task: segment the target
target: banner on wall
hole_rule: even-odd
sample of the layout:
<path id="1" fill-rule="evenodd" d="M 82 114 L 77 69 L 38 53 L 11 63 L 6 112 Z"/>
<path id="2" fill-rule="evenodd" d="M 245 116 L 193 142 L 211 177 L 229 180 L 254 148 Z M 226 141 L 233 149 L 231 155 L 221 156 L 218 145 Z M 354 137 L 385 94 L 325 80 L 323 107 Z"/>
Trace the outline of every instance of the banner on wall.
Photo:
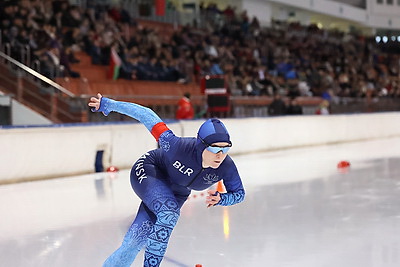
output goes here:
<path id="1" fill-rule="evenodd" d="M 166 4 L 166 0 L 155 0 L 155 12 L 157 16 L 164 16 L 165 14 Z"/>

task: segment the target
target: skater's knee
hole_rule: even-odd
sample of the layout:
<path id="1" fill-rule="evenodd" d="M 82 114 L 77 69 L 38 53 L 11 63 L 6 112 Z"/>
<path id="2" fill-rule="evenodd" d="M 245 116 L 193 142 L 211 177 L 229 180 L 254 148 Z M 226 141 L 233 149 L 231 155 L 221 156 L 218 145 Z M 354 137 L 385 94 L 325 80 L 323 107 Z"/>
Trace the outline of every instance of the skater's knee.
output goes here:
<path id="1" fill-rule="evenodd" d="M 152 210 L 157 214 L 158 212 L 165 211 L 174 211 L 178 213 L 179 213 L 180 208 L 178 203 L 175 198 L 167 197 L 162 197 L 155 200 L 151 202 Z"/>
<path id="2" fill-rule="evenodd" d="M 164 210 L 166 211 L 161 211 L 156 214 L 157 218 L 157 224 L 160 224 L 169 227 L 174 228 L 179 218 L 179 212 L 170 210 Z"/>
<path id="3" fill-rule="evenodd" d="M 157 224 L 172 228 L 175 226 L 180 215 L 180 207 L 178 203 L 175 198 L 167 197 L 162 197 L 153 201 L 151 206 L 154 213 L 156 217 L 156 222 Z"/>

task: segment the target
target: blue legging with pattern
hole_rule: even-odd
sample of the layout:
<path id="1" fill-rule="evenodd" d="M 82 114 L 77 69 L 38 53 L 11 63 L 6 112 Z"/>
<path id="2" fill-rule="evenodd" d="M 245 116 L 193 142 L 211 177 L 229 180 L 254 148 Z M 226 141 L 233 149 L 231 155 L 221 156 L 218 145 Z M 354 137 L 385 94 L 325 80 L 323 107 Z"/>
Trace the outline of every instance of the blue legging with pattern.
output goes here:
<path id="1" fill-rule="evenodd" d="M 131 178 L 131 183 L 134 190 L 142 201 L 136 217 L 125 236 L 122 244 L 104 263 L 103 267 L 121 267 L 130 266 L 141 249 L 146 246 L 144 258 L 144 267 L 154 267 L 159 266 L 166 251 L 169 238 L 178 220 L 180 213 L 180 209 L 187 196 L 179 196 L 175 195 L 166 179 L 163 179 L 164 175 L 153 165 L 149 164 L 143 164 L 140 160 L 132 167 Z M 138 177 L 136 174 L 139 167 L 143 167 L 145 171 L 145 179 L 137 179 L 140 177 L 144 177 L 142 172 Z"/>

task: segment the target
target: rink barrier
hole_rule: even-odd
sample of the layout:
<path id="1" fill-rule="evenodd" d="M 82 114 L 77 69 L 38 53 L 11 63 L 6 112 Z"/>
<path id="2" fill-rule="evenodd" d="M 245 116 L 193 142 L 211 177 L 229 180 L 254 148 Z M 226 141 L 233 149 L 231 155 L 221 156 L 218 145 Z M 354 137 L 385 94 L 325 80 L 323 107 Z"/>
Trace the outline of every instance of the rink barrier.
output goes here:
<path id="1" fill-rule="evenodd" d="M 52 127 L 6 128 L 0 128 L 0 183 L 10 183 L 91 173 L 95 172 L 95 159 L 97 151 L 103 150 L 104 169 L 114 165 L 120 169 L 128 169 L 145 152 L 157 147 L 156 142 L 144 126 L 138 123 L 102 123 L 98 124 L 56 125 Z M 320 116 L 316 115 L 230 119 L 223 120 L 230 133 L 233 146 L 230 152 L 231 156 L 245 154 L 300 147 L 332 144 L 393 137 L 400 136 L 400 112 L 395 112 L 382 113 Z M 194 120 L 192 121 L 169 122 L 168 126 L 179 136 L 196 136 L 198 128 L 204 120 Z"/>

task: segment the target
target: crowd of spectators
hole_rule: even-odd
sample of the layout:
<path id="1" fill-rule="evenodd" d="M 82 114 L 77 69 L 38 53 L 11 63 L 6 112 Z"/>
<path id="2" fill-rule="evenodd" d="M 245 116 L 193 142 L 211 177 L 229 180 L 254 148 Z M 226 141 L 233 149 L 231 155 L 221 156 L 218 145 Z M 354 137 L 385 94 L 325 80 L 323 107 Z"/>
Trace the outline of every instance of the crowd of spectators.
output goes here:
<path id="1" fill-rule="evenodd" d="M 75 77 L 79 77 L 79 73 L 75 72 L 71 69 L 71 63 L 75 63 L 77 60 L 73 55 L 74 43 L 69 37 L 73 31 L 72 23 L 76 21 L 77 13 L 67 2 L 57 1 L 35 1 L 23 0 L 21 1 L 1 1 L 0 6 L 0 19 L 1 41 L 4 50 L 14 58 L 25 63 L 30 63 L 37 70 L 46 76 L 52 78 L 63 75 Z"/>
<path id="2" fill-rule="evenodd" d="M 289 97 L 293 99 L 298 96 L 321 96 L 329 100 L 336 96 L 343 97 L 400 97 L 400 53 L 384 53 L 376 43 L 374 38 L 355 33 L 346 33 L 335 30 L 320 29 L 315 25 L 304 26 L 297 23 L 287 23 L 273 20 L 270 27 L 260 27 L 256 18 L 249 19 L 245 11 L 237 15 L 234 9 L 228 6 L 225 10 L 218 10 L 216 5 L 202 9 L 207 17 L 216 19 L 207 19 L 212 25 L 209 29 L 209 41 L 206 48 L 212 48 L 213 53 L 207 53 L 218 58 L 221 67 L 228 80 L 232 94 L 241 95 L 272 95 L 276 92 Z"/>
<path id="3" fill-rule="evenodd" d="M 21 0 L 19 1 L 2 1 L 0 8 L 0 24 L 2 43 L 9 43 L 14 58 L 21 59 L 21 51 L 29 45 L 31 52 L 31 61 L 37 60 L 41 62 L 40 72 L 52 78 L 58 75 L 79 77 L 79 73 L 74 71 L 70 64 L 78 61 L 74 56 L 75 51 L 84 51 L 91 56 L 93 64 L 108 65 L 110 58 L 110 50 L 115 49 L 121 59 L 120 79 L 174 81 L 184 83 L 199 82 L 199 78 L 205 75 L 224 75 L 232 95 L 243 95 L 254 96 L 279 94 L 293 98 L 300 96 L 320 96 L 329 99 L 335 96 L 346 97 L 372 97 L 377 96 L 400 97 L 399 70 L 400 55 L 381 52 L 373 38 L 354 33 L 348 33 L 332 30 L 321 29 L 314 25 L 305 25 L 273 21 L 269 27 L 261 27 L 256 17 L 250 18 L 245 11 L 238 13 L 234 7 L 228 6 L 222 10 L 215 4 L 201 5 L 201 21 L 175 29 L 172 34 L 144 27 L 131 18 L 128 12 L 117 6 L 91 5 L 89 0 L 87 8 L 70 5 L 68 1 L 57 1 Z"/>

